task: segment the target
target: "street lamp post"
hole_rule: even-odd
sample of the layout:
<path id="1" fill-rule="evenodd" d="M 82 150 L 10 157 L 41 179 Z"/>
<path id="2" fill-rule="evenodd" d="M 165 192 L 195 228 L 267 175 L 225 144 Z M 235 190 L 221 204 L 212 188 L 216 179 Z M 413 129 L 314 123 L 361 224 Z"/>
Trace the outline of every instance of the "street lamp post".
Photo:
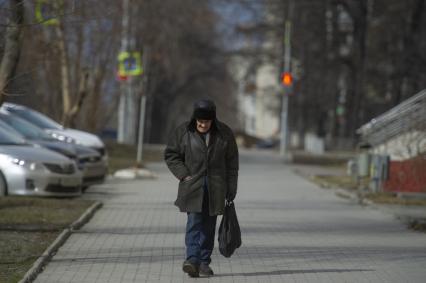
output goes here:
<path id="1" fill-rule="evenodd" d="M 129 143 L 128 134 L 129 114 L 127 111 L 131 102 L 129 100 L 132 94 L 132 81 L 122 81 L 121 84 L 121 93 L 119 102 L 118 113 L 118 135 L 117 139 L 119 143 Z M 121 51 L 124 52 L 128 51 L 129 43 L 129 0 L 123 0 L 122 4 L 123 4 L 122 29 L 121 47 Z"/>
<path id="2" fill-rule="evenodd" d="M 281 127 L 280 150 L 280 154 L 281 158 L 288 159 L 288 102 L 292 84 L 292 79 L 290 71 L 291 61 L 291 21 L 287 18 L 285 25 L 284 48 L 284 72 L 282 76 L 282 83 L 284 87 L 283 92 L 282 100 L 281 121 Z M 291 11 L 287 13 L 291 14 Z M 290 10 L 290 7 L 287 8 Z"/>
<path id="3" fill-rule="evenodd" d="M 139 123 L 138 135 L 137 146 L 137 158 L 136 162 L 138 167 L 142 167 L 143 155 L 143 151 L 144 129 L 145 125 L 146 107 L 146 101 L 148 90 L 148 77 L 149 67 L 148 63 L 149 53 L 149 47 L 145 46 L 143 54 L 142 64 L 144 69 L 144 74 L 142 84 L 142 93 L 140 102 Z"/>

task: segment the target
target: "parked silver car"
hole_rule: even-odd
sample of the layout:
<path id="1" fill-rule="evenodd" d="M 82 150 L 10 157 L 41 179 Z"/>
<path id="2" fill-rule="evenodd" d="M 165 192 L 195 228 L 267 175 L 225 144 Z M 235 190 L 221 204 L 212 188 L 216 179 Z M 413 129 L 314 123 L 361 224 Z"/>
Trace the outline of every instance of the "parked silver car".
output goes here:
<path id="1" fill-rule="evenodd" d="M 99 152 L 95 150 L 85 146 L 74 144 L 70 144 L 65 142 L 61 142 L 51 137 L 40 128 L 6 111 L 0 110 L 0 127 L 6 127 L 10 128 L 24 139 L 31 143 L 39 145 L 62 154 L 76 161 L 78 168 L 83 172 L 83 189 L 94 184 L 98 184 L 103 182 L 107 173 L 107 164 L 104 158 L 102 158 Z"/>
<path id="2" fill-rule="evenodd" d="M 81 194 L 82 186 L 82 174 L 77 168 L 75 162 L 64 156 L 55 152 L 29 144 L 4 130 L 0 128 L 0 195 L 26 195 L 49 196 L 77 196 Z"/>

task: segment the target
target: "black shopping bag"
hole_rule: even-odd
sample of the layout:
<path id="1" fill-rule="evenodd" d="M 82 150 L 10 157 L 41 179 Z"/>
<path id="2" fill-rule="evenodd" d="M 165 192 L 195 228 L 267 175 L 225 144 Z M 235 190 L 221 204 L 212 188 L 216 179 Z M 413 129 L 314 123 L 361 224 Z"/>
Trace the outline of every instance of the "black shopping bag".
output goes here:
<path id="1" fill-rule="evenodd" d="M 241 233 L 240 228 L 237 217 L 234 204 L 233 202 L 227 202 L 225 206 L 225 210 L 220 224 L 218 236 L 219 246 L 219 250 L 222 255 L 226 257 L 230 257 L 234 252 L 238 248 L 241 246 Z"/>

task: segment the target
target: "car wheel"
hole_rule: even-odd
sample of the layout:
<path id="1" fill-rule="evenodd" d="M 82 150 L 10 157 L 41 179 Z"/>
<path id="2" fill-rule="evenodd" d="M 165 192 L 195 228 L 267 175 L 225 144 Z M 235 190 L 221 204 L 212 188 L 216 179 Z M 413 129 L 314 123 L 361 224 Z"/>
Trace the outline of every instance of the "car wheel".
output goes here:
<path id="1" fill-rule="evenodd" d="M 0 196 L 6 196 L 7 194 L 7 185 L 6 181 L 2 172 L 0 170 Z"/>

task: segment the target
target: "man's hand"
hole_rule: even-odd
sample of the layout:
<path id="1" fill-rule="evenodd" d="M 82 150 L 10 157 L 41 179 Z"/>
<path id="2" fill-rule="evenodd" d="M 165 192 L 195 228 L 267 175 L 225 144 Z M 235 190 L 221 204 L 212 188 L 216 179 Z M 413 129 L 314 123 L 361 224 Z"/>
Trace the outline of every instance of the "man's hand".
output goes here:
<path id="1" fill-rule="evenodd" d="M 231 202 L 232 201 L 235 199 L 235 194 L 228 193 L 226 196 L 226 200 Z"/>
<path id="2" fill-rule="evenodd" d="M 187 181 L 188 181 L 192 179 L 192 176 L 188 176 L 184 177 L 181 181 L 184 181 L 182 182 Z"/>

